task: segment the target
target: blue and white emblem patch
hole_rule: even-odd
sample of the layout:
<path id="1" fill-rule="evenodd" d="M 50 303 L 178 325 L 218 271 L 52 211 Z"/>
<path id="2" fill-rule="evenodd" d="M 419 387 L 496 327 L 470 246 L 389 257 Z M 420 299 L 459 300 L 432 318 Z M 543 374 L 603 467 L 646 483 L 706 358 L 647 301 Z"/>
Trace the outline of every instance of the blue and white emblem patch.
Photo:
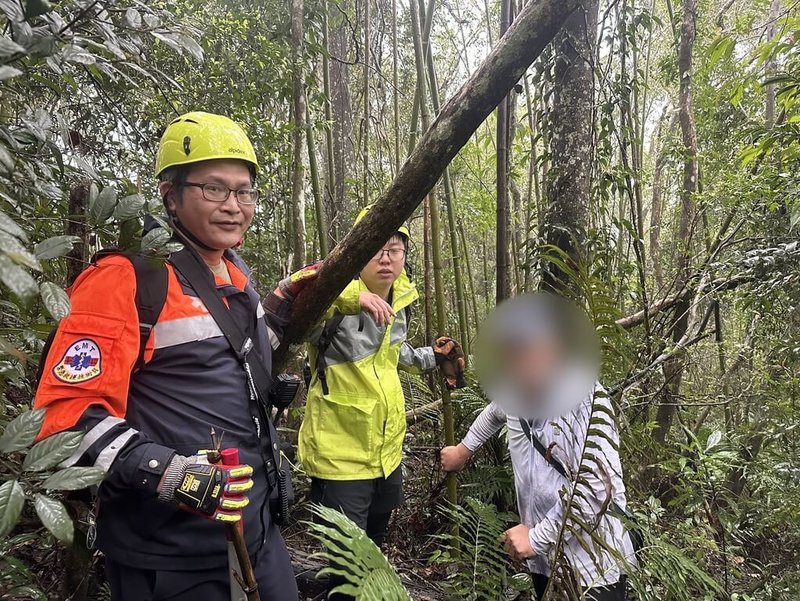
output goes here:
<path id="1" fill-rule="evenodd" d="M 85 382 L 99 376 L 102 370 L 101 351 L 99 345 L 92 339 L 85 338 L 75 341 L 70 345 L 62 358 L 53 369 L 53 373 L 58 380 L 70 384 L 75 384 Z"/>

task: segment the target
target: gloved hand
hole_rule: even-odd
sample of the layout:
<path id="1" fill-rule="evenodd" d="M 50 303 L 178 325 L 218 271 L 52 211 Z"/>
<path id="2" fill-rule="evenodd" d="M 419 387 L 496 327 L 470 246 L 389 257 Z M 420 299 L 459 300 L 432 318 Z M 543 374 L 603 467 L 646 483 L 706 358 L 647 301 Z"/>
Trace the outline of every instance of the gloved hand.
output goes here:
<path id="1" fill-rule="evenodd" d="M 322 260 L 306 266 L 280 281 L 278 285 L 278 289 L 287 300 L 292 301 L 308 284 L 311 281 L 317 277 L 319 267 L 322 265 Z"/>
<path id="2" fill-rule="evenodd" d="M 250 465 L 221 466 L 198 462 L 197 457 L 187 457 L 176 455 L 165 471 L 159 490 L 159 500 L 176 503 L 183 509 L 213 520 L 232 523 L 241 520 L 243 508 L 250 502 L 245 493 L 253 487 L 253 469 Z"/>
<path id="3" fill-rule="evenodd" d="M 465 362 L 463 350 L 458 342 L 446 336 L 442 336 L 435 340 L 433 346 L 434 354 L 437 364 L 445 379 L 445 382 L 449 390 L 466 387 L 466 382 L 464 375 Z"/>

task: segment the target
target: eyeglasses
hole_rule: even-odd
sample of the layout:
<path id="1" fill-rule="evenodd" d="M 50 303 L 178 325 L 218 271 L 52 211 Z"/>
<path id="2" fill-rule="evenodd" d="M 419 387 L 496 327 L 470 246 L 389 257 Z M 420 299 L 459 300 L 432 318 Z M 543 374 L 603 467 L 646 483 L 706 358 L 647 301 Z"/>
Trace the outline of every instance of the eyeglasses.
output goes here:
<path id="1" fill-rule="evenodd" d="M 250 206 L 255 204 L 259 197 L 259 190 L 252 188 L 243 188 L 234 190 L 222 184 L 214 183 L 204 183 L 184 182 L 182 186 L 196 187 L 201 188 L 203 195 L 205 199 L 212 202 L 223 203 L 227 201 L 231 193 L 233 193 L 238 204 Z"/>
<path id="2" fill-rule="evenodd" d="M 389 249 L 382 249 L 375 254 L 372 260 L 378 262 L 382 260 L 384 252 L 392 262 L 397 262 L 401 260 L 405 257 L 406 250 L 398 248 L 393 248 Z"/>

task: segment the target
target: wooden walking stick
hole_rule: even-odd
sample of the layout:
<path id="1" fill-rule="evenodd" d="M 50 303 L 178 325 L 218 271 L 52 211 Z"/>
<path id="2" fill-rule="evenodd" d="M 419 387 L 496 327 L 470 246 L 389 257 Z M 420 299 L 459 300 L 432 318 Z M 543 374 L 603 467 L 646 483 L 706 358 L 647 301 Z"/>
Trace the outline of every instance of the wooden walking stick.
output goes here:
<path id="1" fill-rule="evenodd" d="M 231 579 L 231 601 L 260 601 L 258 586 L 243 534 L 243 519 L 233 524 L 229 523 L 225 524 L 227 540 L 229 571 Z M 212 440 L 214 447 L 207 455 L 209 463 L 220 463 L 224 466 L 232 466 L 239 465 L 239 456 L 238 449 L 232 448 L 221 450 L 217 448 L 216 437 L 212 429 Z M 236 570 L 237 563 L 241 574 Z"/>

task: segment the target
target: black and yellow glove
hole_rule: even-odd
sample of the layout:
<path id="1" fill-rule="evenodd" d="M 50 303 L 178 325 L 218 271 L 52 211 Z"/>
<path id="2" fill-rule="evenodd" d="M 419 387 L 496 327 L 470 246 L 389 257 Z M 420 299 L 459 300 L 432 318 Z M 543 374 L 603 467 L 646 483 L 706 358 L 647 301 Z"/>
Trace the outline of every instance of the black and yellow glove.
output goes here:
<path id="1" fill-rule="evenodd" d="M 317 277 L 319 268 L 323 263 L 320 261 L 306 266 L 287 277 L 279 282 L 278 288 L 287 300 L 292 301 L 311 281 Z"/>
<path id="2" fill-rule="evenodd" d="M 165 472 L 159 497 L 163 501 L 176 503 L 183 509 L 213 520 L 224 522 L 238 522 L 242 516 L 242 510 L 248 505 L 249 500 L 245 493 L 253 487 L 253 469 L 250 465 L 220 466 L 194 462 L 191 457 L 175 456 Z"/>

